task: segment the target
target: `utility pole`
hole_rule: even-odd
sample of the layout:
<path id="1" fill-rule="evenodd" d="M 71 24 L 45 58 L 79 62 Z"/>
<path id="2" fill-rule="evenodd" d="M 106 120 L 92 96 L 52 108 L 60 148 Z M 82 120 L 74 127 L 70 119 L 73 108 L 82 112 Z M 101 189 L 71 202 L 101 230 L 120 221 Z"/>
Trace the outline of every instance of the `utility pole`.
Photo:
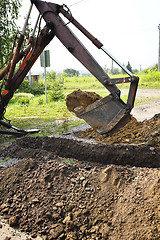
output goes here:
<path id="1" fill-rule="evenodd" d="M 32 82 L 31 73 L 31 69 L 29 72 L 29 84 L 30 86 Z"/>
<path id="2" fill-rule="evenodd" d="M 158 61 L 158 71 L 160 71 L 160 23 L 158 27 L 159 31 L 159 48 Z"/>
<path id="3" fill-rule="evenodd" d="M 44 71 L 45 81 L 45 90 L 46 102 L 47 104 L 47 86 L 46 71 L 46 67 L 50 67 L 50 54 L 49 50 L 45 50 L 45 52 L 44 50 L 40 57 L 41 68 L 42 67 L 44 67 Z"/>
<path id="4" fill-rule="evenodd" d="M 45 90 L 46 104 L 47 102 L 47 86 L 46 73 L 47 62 L 46 51 L 44 51 L 44 68 L 45 82 Z"/>
<path id="5" fill-rule="evenodd" d="M 113 74 L 113 59 L 112 62 L 111 67 L 111 71 Z"/>

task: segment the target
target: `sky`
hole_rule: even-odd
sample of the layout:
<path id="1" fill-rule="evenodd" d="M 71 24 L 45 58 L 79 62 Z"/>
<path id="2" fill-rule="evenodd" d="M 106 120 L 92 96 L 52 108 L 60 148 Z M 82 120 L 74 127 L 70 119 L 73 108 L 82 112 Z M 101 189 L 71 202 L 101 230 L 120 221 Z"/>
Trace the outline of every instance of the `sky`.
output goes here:
<path id="1" fill-rule="evenodd" d="M 129 61 L 133 69 L 144 69 L 158 63 L 159 35 L 158 25 L 160 24 L 160 0 L 98 0 L 60 0 L 54 1 L 50 0 L 50 2 L 56 3 L 60 5 L 65 4 L 68 6 L 74 18 L 78 21 L 93 35 L 102 42 L 105 48 L 121 63 L 126 66 Z M 62 71 L 67 68 L 72 68 L 80 71 L 85 69 L 82 64 L 71 55 L 57 38 L 54 38 L 45 50 L 50 50 L 50 55 L 51 67 L 46 70 L 51 71 L 49 70 L 57 71 Z M 103 67 L 111 68 L 112 62 L 110 58 L 101 50 L 98 49 L 70 23 L 68 26 L 82 42 L 99 64 Z M 19 21 L 20 23 L 24 22 L 24 18 L 27 14 L 30 4 L 30 0 L 22 0 L 22 7 L 20 10 L 20 16 Z M 34 6 L 32 11 L 30 23 L 34 26 L 38 12 Z M 34 66 L 33 65 L 32 71 L 39 69 L 44 70 L 40 66 L 40 62 L 39 58 Z M 112 66 L 118 67 L 115 62 Z"/>

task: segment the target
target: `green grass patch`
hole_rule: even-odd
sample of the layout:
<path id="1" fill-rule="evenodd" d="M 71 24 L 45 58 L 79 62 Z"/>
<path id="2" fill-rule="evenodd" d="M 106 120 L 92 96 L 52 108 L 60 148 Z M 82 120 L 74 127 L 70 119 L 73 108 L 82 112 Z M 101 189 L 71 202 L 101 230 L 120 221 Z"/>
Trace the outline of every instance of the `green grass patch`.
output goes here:
<path id="1" fill-rule="evenodd" d="M 0 163 L 10 160 L 10 157 L 8 157 L 4 159 L 0 159 Z"/>
<path id="2" fill-rule="evenodd" d="M 63 84 L 64 90 L 83 89 L 105 89 L 103 85 L 93 76 L 81 76 L 79 77 L 75 76 L 73 77 L 64 77 L 64 82 Z M 137 75 L 139 78 L 139 88 L 142 89 L 160 89 L 160 72 L 156 71 L 150 71 L 146 73 L 144 72 L 143 72 Z M 109 73 L 109 77 L 112 79 L 113 78 L 122 78 L 127 77 L 129 76 L 125 74 L 111 75 Z M 120 84 L 117 86 L 121 89 L 124 89 L 129 88 L 130 83 L 125 83 L 124 84 Z"/>
<path id="3" fill-rule="evenodd" d="M 74 159 L 72 159 L 66 158 L 68 159 L 63 159 L 62 162 L 63 162 L 70 165 L 74 165 L 76 163 L 72 160 Z"/>
<path id="4" fill-rule="evenodd" d="M 28 93 L 16 93 L 8 105 L 5 117 L 10 120 L 12 124 L 18 128 L 23 129 L 32 129 L 37 128 L 41 131 L 34 135 L 41 136 L 46 136 L 64 132 L 75 126 L 77 126 L 84 123 L 84 121 L 76 118 L 73 122 L 74 117 L 68 110 L 66 106 L 65 101 L 63 96 L 67 97 L 66 96 L 73 91 L 79 89 L 90 91 L 94 91 L 102 97 L 108 96 L 108 91 L 103 86 L 95 77 L 91 76 L 69 77 L 64 76 L 64 79 L 59 79 L 61 80 L 60 84 L 56 90 L 54 89 L 52 94 L 52 84 L 50 84 L 48 95 L 48 102 L 46 103 L 45 94 L 35 95 Z M 150 71 L 146 73 L 144 71 L 138 75 L 140 79 L 138 88 L 141 89 L 160 89 L 160 73 L 157 71 Z M 148 102 L 156 99 L 152 97 L 145 98 L 136 98 L 135 102 L 135 106 L 148 103 Z M 4 144 L 6 140 L 8 144 L 15 140 L 15 136 L 0 135 L 0 144 Z M 122 84 L 116 85 L 121 89 L 129 89 L 130 83 L 126 84 Z M 119 78 L 128 76 L 124 75 L 110 75 L 111 78 Z M 124 102 L 126 102 L 128 97 L 129 96 L 125 95 L 121 97 Z M 59 91 L 59 86 L 62 91 L 58 92 L 59 101 L 52 101 L 57 99 L 57 91 Z M 37 85 L 36 87 L 37 91 L 39 89 Z M 42 88 L 42 81 L 40 81 L 41 86 Z M 58 124 L 57 120 L 61 120 Z"/>

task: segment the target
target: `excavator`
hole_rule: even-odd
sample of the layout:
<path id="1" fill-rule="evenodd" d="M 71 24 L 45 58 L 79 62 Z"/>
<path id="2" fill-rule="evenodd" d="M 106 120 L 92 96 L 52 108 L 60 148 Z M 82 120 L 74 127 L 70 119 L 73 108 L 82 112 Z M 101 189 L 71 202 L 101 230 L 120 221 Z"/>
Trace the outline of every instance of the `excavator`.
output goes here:
<path id="1" fill-rule="evenodd" d="M 11 125 L 11 121 L 6 119 L 4 115 L 5 115 L 6 108 L 10 100 L 23 81 L 29 71 L 46 47 L 54 37 L 57 37 L 61 43 L 65 46 L 72 55 L 81 62 L 90 73 L 109 91 L 109 95 L 91 104 L 81 111 L 78 116 L 86 121 L 91 127 L 96 128 L 97 132 L 104 134 L 112 131 L 116 131 L 130 121 L 131 117 L 130 113 L 134 105 L 135 98 L 138 85 L 139 78 L 135 76 L 113 56 L 106 49 L 102 43 L 82 26 L 72 15 L 71 11 L 65 4 L 59 5 L 54 3 L 37 0 L 31 0 L 31 3 L 27 17 L 22 30 L 15 41 L 8 61 L 1 71 L 0 74 L 1 87 L 0 92 L 0 125 L 6 128 L 0 130 L 0 134 L 13 134 L 21 136 L 31 133 L 35 133 L 39 131 L 38 129 L 28 130 L 19 129 Z M 86 48 L 82 42 L 78 39 L 69 27 L 69 24 L 72 24 L 88 38 L 95 46 L 109 56 L 128 76 L 123 78 L 110 78 L 107 74 Z M 26 29 L 33 5 L 36 7 L 39 13 L 35 26 L 29 38 L 26 43 L 25 35 Z M 121 93 L 117 85 L 120 83 L 129 83 L 129 90 L 127 102 L 122 101 L 121 97 Z M 45 22 L 45 26 L 41 29 L 41 22 L 43 18 Z M 66 25 L 64 19 L 68 20 Z"/>

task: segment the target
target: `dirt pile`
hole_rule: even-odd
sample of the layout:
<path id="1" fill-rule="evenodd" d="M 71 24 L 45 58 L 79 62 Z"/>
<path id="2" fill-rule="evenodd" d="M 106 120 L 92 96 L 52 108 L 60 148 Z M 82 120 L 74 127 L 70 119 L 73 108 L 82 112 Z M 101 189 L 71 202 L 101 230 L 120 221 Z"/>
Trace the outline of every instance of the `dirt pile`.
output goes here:
<path id="1" fill-rule="evenodd" d="M 85 130 L 87 131 L 77 133 L 76 136 L 83 138 L 92 139 L 92 138 L 104 143 L 109 144 L 119 144 L 123 143 L 128 144 L 139 144 L 146 143 L 152 146 L 154 146 L 159 147 L 160 145 L 160 113 L 155 115 L 152 119 L 141 122 L 138 122 L 133 116 L 130 122 L 128 123 L 117 132 L 110 134 L 101 134 L 97 133 L 97 131 L 92 128 L 90 129 Z M 66 104 L 69 110 L 77 115 L 89 105 L 98 100 L 102 98 L 99 95 L 94 92 L 89 92 L 85 91 L 77 90 L 68 95 L 66 99 Z"/>
<path id="2" fill-rule="evenodd" d="M 131 121 L 125 125 L 125 126 L 115 133 L 113 134 L 106 134 L 102 135 L 97 133 L 94 129 L 90 128 L 85 131 L 77 133 L 76 135 L 83 138 L 92 139 L 92 138 L 97 140 L 98 142 L 102 142 L 108 144 L 122 144 L 120 143 L 129 144 L 142 144 L 146 143 L 151 146 L 153 146 L 160 147 L 160 114 L 156 114 L 154 117 L 149 120 L 146 120 L 142 122 L 138 122 L 133 116 L 131 120 Z"/>
<path id="3" fill-rule="evenodd" d="M 102 98 L 97 94 L 94 92 L 81 91 L 80 89 L 78 90 L 77 90 L 68 95 L 67 95 L 66 99 L 66 103 L 68 110 L 74 113 L 78 116 L 80 112 L 86 108 L 89 105 Z"/>
<path id="4" fill-rule="evenodd" d="M 56 156 L 48 157 L 43 158 L 29 159 L 23 160 L 14 165 L 1 170 L 0 181 L 0 210 L 2 215 L 11 220 L 15 219 L 14 224 L 19 226 L 21 230 L 31 234 L 34 239 L 38 233 L 45 239 L 113 239 L 160 239 L 160 209 L 159 205 L 160 197 L 160 171 L 155 168 L 124 167 L 112 165 L 102 165 L 93 163 L 79 162 L 74 159 L 61 158 Z"/>
<path id="5" fill-rule="evenodd" d="M 15 165 L 0 168 L 0 214 L 4 216 L 13 227 L 17 227 L 22 231 L 26 232 L 34 238 L 39 235 L 45 240 L 51 240 L 55 239 L 62 240 L 81 240 L 94 239 L 111 240 L 115 239 L 122 240 L 142 240 L 140 239 L 156 240 L 160 239 L 160 173 L 159 169 L 160 165 L 160 114 L 156 114 L 152 119 L 143 122 L 139 122 L 134 118 L 124 127 L 116 133 L 112 135 L 101 135 L 91 129 L 77 133 L 77 136 L 82 136 L 83 140 L 69 139 L 61 137 L 25 137 L 18 139 L 0 153 L 1 158 L 15 158 Z M 96 139 L 96 142 L 86 142 L 83 138 Z M 86 104 L 85 96 L 83 101 L 77 106 L 82 106 Z M 18 158 L 23 160 L 17 162 Z M 87 103 L 91 103 L 94 98 Z"/>

